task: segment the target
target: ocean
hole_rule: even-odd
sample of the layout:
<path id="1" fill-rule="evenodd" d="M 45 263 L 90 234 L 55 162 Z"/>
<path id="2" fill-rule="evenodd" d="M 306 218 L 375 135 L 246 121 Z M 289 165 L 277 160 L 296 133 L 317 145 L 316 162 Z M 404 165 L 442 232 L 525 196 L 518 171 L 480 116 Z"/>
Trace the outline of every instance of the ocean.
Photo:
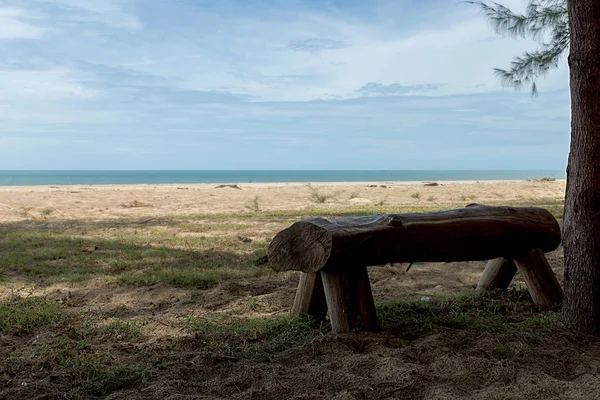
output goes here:
<path id="1" fill-rule="evenodd" d="M 226 170 L 182 171 L 172 170 L 150 171 L 123 170 L 55 171 L 17 171 L 5 170 L 0 172 L 0 186 L 59 185 L 135 184 L 181 184 L 204 183 L 253 183 L 298 182 L 366 182 L 412 181 L 438 181 L 461 180 L 471 181 L 484 180 L 516 180 L 549 178 L 565 179 L 565 172 L 558 170 Z"/>

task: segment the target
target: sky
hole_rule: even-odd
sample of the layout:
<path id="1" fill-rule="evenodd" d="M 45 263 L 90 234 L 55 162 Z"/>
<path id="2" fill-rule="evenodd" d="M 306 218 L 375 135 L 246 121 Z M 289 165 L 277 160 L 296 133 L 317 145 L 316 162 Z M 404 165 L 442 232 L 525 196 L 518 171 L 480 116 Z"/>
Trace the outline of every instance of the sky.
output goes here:
<path id="1" fill-rule="evenodd" d="M 451 0 L 0 0 L 0 169 L 374 169 L 565 169 L 568 151 L 570 116 L 567 60 L 539 83 L 539 97 L 531 97 L 527 87 L 519 92 L 502 87 L 491 71 L 494 67 L 507 68 L 512 58 L 536 44 L 496 35 L 473 5 Z M 503 0 L 502 4 L 521 11 L 522 0 Z"/>

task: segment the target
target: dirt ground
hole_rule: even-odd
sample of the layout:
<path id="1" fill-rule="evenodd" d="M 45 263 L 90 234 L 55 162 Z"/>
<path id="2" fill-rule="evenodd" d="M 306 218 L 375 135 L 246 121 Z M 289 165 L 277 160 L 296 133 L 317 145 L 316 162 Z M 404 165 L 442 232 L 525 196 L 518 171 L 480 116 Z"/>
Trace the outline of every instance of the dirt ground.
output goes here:
<path id="1" fill-rule="evenodd" d="M 600 344 L 593 338 L 579 336 L 560 326 L 550 325 L 559 310 L 541 311 L 531 304 L 518 275 L 510 290 L 520 296 L 500 300 L 491 312 L 481 308 L 486 300 L 477 300 L 472 311 L 452 308 L 448 319 L 436 319 L 435 312 L 444 313 L 442 302 L 455 300 L 463 293 L 472 293 L 485 262 L 439 264 L 415 264 L 408 273 L 403 265 L 376 266 L 369 270 L 375 299 L 380 305 L 402 299 L 417 309 L 419 318 L 412 320 L 392 311 L 381 332 L 335 335 L 315 327 L 307 335 L 285 336 L 298 325 L 283 328 L 265 339 L 259 334 L 243 336 L 235 325 L 218 324 L 217 334 L 205 326 L 220 316 L 251 321 L 287 317 L 298 280 L 297 272 L 276 273 L 261 265 L 253 276 L 224 280 L 208 288 L 184 287 L 163 282 L 126 285 L 99 276 L 56 283 L 26 279 L 8 264 L 0 276 L 0 299 L 5 306 L 25 298 L 43 298 L 71 317 L 65 325 L 57 321 L 37 324 L 31 331 L 2 331 L 0 338 L 0 399 L 282 399 L 600 399 Z M 244 184 L 242 190 L 231 188 L 92 189 L 88 191 L 57 188 L 0 189 L 0 248 L 3 257 L 14 256 L 15 247 L 1 247 L 9 242 L 12 232 L 29 218 L 63 220 L 80 218 L 102 209 L 101 219 L 114 220 L 133 213 L 142 220 L 149 215 L 196 215 L 206 211 L 235 213 L 243 210 L 254 195 L 266 200 L 262 206 L 269 211 L 307 207 L 311 194 L 304 186 L 247 188 Z M 399 184 L 386 188 L 324 186 L 320 191 L 366 191 L 353 199 L 364 198 L 373 203 L 385 192 L 391 205 L 427 203 L 422 197 L 435 195 L 438 204 L 459 203 L 471 195 L 479 201 L 498 196 L 491 193 L 504 193 L 506 201 L 537 197 L 558 200 L 564 192 L 564 182 L 520 182 L 516 183 L 457 183 L 450 189 Z M 261 226 L 265 241 L 289 222 L 265 219 L 241 232 L 249 236 Z M 558 278 L 562 281 L 562 249 L 546 255 Z M 115 321 L 139 321 L 139 330 L 120 329 L 113 335 L 106 327 Z M 72 234 L 92 243 L 99 240 L 89 228 L 82 229 Z M 208 203 L 185 206 L 195 200 L 191 190 L 200 191 Z M 53 228 L 44 222 L 29 225 L 43 233 Z M 150 203 L 152 207 L 122 207 L 135 200 Z M 241 262 L 251 262 L 256 253 L 248 252 L 239 254 Z M 207 324 L 196 330 L 188 328 L 190 318 Z M 144 373 L 117 367 L 121 365 L 140 365 Z M 423 296 L 431 297 L 431 305 L 418 306 Z M 107 224 L 103 229 L 114 229 L 117 238 L 120 226 Z M 42 213 L 43 207 L 53 207 L 52 213 Z M 410 196 L 419 190 L 421 201 Z M 82 377 L 72 371 L 89 371 Z M 73 384 L 77 378 L 88 386 Z M 74 349 L 66 358 L 65 347 Z M 239 237 L 238 231 L 227 233 Z"/>
<path id="2" fill-rule="evenodd" d="M 183 329 L 180 322 L 190 315 L 201 316 L 217 313 L 259 317 L 288 313 L 293 298 L 298 275 L 287 273 L 222 285 L 203 291 L 174 288 L 163 284 L 137 288 L 88 283 L 50 286 L 34 293 L 66 304 L 72 313 L 84 312 L 99 325 L 113 318 L 146 318 L 142 339 L 137 343 L 112 342 L 103 345 L 105 352 L 112 353 L 115 362 L 134 361 L 152 366 L 153 376 L 147 385 L 128 389 L 127 385 L 105 395 L 93 396 L 74 390 L 64 381 L 58 368 L 46 367 L 37 373 L 25 360 L 31 360 L 33 349 L 57 331 L 42 329 L 35 334 L 18 337 L 3 335 L 0 343 L 5 357 L 18 360 L 23 369 L 9 379 L 0 391 L 0 398 L 13 399 L 53 398 L 160 399 L 532 399 L 600 399 L 600 345 L 594 339 L 577 337 L 563 331 L 520 334 L 438 326 L 430 329 L 418 325 L 393 326 L 378 333 L 322 336 L 307 343 L 294 345 L 261 359 L 238 357 L 224 350 L 205 347 L 202 337 Z M 472 289 L 482 269 L 480 262 L 453 265 L 420 264 L 406 274 L 397 266 L 381 267 L 387 270 L 372 274 L 375 299 L 382 301 L 405 297 L 449 295 Z M 560 253 L 549 257 L 556 272 L 560 275 Z M 517 312 L 509 318 L 520 318 Z"/>

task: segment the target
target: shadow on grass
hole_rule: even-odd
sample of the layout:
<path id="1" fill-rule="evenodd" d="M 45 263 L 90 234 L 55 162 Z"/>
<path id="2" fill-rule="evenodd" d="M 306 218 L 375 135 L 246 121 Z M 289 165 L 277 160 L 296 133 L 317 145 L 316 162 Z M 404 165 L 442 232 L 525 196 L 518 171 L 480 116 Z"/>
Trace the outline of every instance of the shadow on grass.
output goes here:
<path id="1" fill-rule="evenodd" d="M 247 244 L 234 240 L 233 244 L 223 243 L 223 239 L 200 238 L 195 240 L 175 241 L 170 239 L 165 241 L 150 234 L 149 236 L 165 244 L 143 243 L 146 239 L 143 232 L 118 239 L 89 238 L 47 231 L 7 229 L 5 224 L 0 229 L 0 280 L 12 283 L 34 283 L 38 285 L 79 281 L 102 277 L 119 283 L 137 285 L 152 285 L 163 281 L 175 286 L 207 289 L 225 280 L 260 276 L 268 271 L 267 266 L 258 267 L 252 262 L 265 253 L 261 244 Z"/>
<path id="2" fill-rule="evenodd" d="M 388 360 L 393 359 L 421 368 L 418 384 L 424 387 L 431 386 L 432 367 L 440 360 L 453 359 L 497 365 L 499 360 L 507 360 L 509 369 L 516 366 L 525 371 L 538 367 L 544 374 L 554 374 L 562 379 L 574 379 L 580 372 L 563 369 L 566 355 L 571 363 L 581 361 L 575 349 L 590 340 L 570 339 L 556 311 L 542 311 L 533 305 L 524 291 L 514 290 L 497 294 L 468 293 L 460 296 L 440 298 L 429 302 L 400 300 L 377 305 L 383 331 L 375 334 L 331 335 L 329 323 L 320 324 L 309 318 L 284 315 L 256 318 L 221 314 L 201 317 L 191 316 L 181 322 L 181 328 L 189 333 L 162 343 L 146 343 L 133 334 L 136 347 L 127 346 L 115 339 L 132 330 L 128 324 L 100 326 L 93 324 L 93 315 L 68 313 L 64 307 L 45 299 L 36 298 L 16 300 L 0 307 L 0 333 L 23 338 L 21 346 L 0 348 L 0 373 L 0 389 L 13 387 L 21 395 L 13 398 L 31 398 L 32 393 L 63 393 L 102 396 L 121 391 L 119 398 L 155 398 L 167 391 L 183 395 L 197 393 L 222 398 L 232 398 L 242 390 L 252 391 L 253 384 L 280 379 L 287 394 L 298 390 L 298 379 L 316 391 L 321 381 L 318 376 L 336 364 L 344 373 L 333 386 L 343 385 L 343 379 L 356 364 L 356 359 L 389 369 Z M 22 388 L 20 384 L 40 372 L 31 388 Z M 390 381 L 375 376 L 377 386 L 388 387 Z M 36 336 L 34 356 L 28 338 Z M 547 351 L 555 346 L 560 357 Z M 410 387 L 399 381 L 397 390 Z M 441 377 L 454 377 L 442 369 Z M 133 396 L 133 392 L 141 389 L 146 393 Z M 268 398 L 285 398 L 281 393 Z M 456 384 L 465 377 L 458 374 Z M 53 377 L 54 383 L 43 377 Z M 315 368 L 313 377 L 308 372 Z"/>

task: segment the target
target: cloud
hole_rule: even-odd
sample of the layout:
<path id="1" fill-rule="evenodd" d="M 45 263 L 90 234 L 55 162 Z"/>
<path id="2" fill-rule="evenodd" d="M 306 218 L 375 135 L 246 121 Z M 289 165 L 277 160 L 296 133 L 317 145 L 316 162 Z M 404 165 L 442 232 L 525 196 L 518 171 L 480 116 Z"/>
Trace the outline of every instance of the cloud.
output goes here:
<path id="1" fill-rule="evenodd" d="M 295 40 L 290 42 L 288 46 L 291 50 L 298 51 L 313 53 L 317 53 L 325 51 L 342 49 L 345 48 L 350 47 L 350 45 L 341 41 L 328 39 L 318 38 L 310 38 L 312 39 Z"/>
<path id="2" fill-rule="evenodd" d="M 385 85 L 380 83 L 370 82 L 356 91 L 356 92 L 363 96 L 394 96 L 405 95 L 409 93 L 417 93 L 431 91 L 439 89 L 442 86 L 438 84 L 425 84 L 407 85 L 403 85 L 396 83 Z"/>
<path id="3" fill-rule="evenodd" d="M 59 69 L 43 70 L 5 69 L 0 70 L 0 100 L 11 101 L 23 100 L 43 102 L 44 101 L 57 101 L 69 99 L 89 99 L 99 95 L 100 91 L 89 88 L 79 82 L 76 72 L 66 69 L 61 68 Z"/>
<path id="4" fill-rule="evenodd" d="M 130 0 L 28 0 L 39 9 L 45 11 L 47 16 L 52 22 L 50 29 L 57 31 L 78 30 L 80 35 L 84 32 L 98 32 L 100 27 L 109 27 L 113 29 L 135 31 L 142 29 L 142 24 L 136 13 L 136 0 Z"/>
<path id="5" fill-rule="evenodd" d="M 0 40 L 5 39 L 33 39 L 41 37 L 46 30 L 29 22 L 25 10 L 13 8 L 0 8 Z"/>
<path id="6" fill-rule="evenodd" d="M 531 43 L 498 37 L 475 9 L 460 3 L 436 1 L 436 6 L 411 1 L 335 2 L 327 6 L 310 2 L 276 2 L 246 3 L 238 1 L 86 0 L 0 0 L 8 6 L 0 9 L 0 135 L 0 168 L 52 168 L 54 159 L 71 168 L 423 168 L 439 166 L 480 168 L 494 165 L 512 168 L 534 166 L 562 165 L 568 144 L 568 81 L 565 66 L 539 83 L 543 93 L 537 99 L 502 88 L 492 73 L 492 67 L 505 67 L 514 56 L 531 47 Z M 141 142 L 146 153 L 124 158 L 116 149 L 138 149 Z M 489 155 L 503 151 L 516 155 L 511 159 Z"/>

